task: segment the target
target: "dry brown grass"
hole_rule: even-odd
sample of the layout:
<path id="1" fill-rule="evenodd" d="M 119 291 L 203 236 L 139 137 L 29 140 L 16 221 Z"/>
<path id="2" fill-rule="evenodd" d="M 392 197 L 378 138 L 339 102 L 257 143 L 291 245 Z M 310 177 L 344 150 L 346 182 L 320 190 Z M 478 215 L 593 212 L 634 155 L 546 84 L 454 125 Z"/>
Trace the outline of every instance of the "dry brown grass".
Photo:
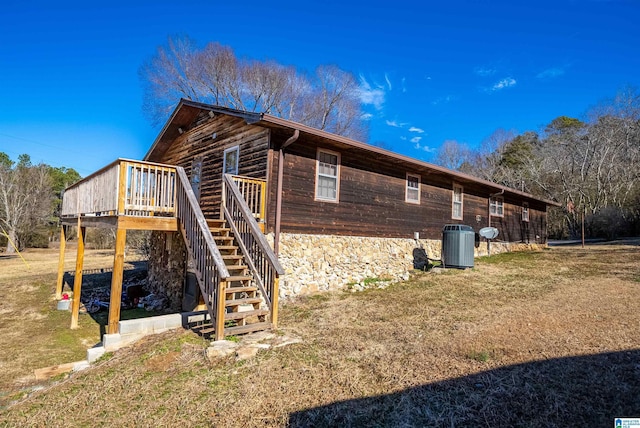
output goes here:
<path id="1" fill-rule="evenodd" d="M 70 311 L 57 311 L 54 296 L 59 252 L 55 249 L 29 249 L 21 254 L 24 260 L 17 255 L 9 256 L 0 254 L 0 286 L 2 293 L 0 300 L 0 406 L 5 405 L 7 401 L 23 395 L 22 389 L 36 383 L 32 372 L 36 369 L 81 360 L 86 357 L 86 350 L 100 341 L 100 325 L 86 314 L 80 317 L 78 330 L 70 330 Z M 108 268 L 113 265 L 113 252 L 106 250 L 86 250 L 84 269 Z M 65 270 L 69 271 L 75 269 L 75 248 L 70 248 L 65 253 Z M 71 291 L 67 285 L 64 291 Z"/>
<path id="2" fill-rule="evenodd" d="M 173 332 L 146 340 L 116 354 L 84 372 L 78 373 L 5 409 L 0 417 L 0 425 L 101 426 L 319 426 L 609 426 L 615 416 L 640 416 L 640 246 L 599 246 L 586 248 L 560 248 L 532 253 L 514 253 L 479 259 L 474 270 L 416 275 L 411 281 L 357 294 L 339 293 L 317 295 L 282 307 L 281 331 L 303 337 L 303 343 L 262 353 L 246 363 L 229 359 L 209 363 L 202 354 L 207 343 L 190 332 Z"/>

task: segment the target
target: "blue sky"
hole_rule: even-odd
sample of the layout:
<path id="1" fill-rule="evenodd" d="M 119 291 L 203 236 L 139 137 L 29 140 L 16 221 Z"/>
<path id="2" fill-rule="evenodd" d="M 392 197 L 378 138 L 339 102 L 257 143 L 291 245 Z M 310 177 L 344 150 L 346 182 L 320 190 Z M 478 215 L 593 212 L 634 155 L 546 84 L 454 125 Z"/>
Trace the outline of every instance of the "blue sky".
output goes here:
<path id="1" fill-rule="evenodd" d="M 440 1 L 356 2 L 328 0 L 320 2 L 208 1 L 51 2 L 6 0 L 0 12 L 0 149 L 14 158 L 27 152 L 35 162 L 72 167 L 85 176 L 119 157 L 141 159 L 158 134 L 142 114 L 142 92 L 137 70 L 170 35 L 187 35 L 202 44 L 213 40 L 232 47 L 239 57 L 271 59 L 309 71 L 321 64 L 334 64 L 353 73 L 360 81 L 370 128 L 370 143 L 382 142 L 390 150 L 428 161 L 445 140 L 455 140 L 475 146 L 497 129 L 536 130 L 561 114 L 581 118 L 587 109 L 626 85 L 640 86 L 640 0 L 479 1 Z"/>

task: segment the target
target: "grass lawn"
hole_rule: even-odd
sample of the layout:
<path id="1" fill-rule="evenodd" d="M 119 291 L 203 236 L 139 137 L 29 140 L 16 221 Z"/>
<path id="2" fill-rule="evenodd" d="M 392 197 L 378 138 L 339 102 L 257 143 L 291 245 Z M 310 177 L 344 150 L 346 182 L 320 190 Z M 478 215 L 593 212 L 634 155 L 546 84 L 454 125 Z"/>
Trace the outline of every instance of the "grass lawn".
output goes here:
<path id="1" fill-rule="evenodd" d="M 244 361 L 225 359 L 209 362 L 203 355 L 208 343 L 191 332 L 175 331 L 151 337 L 110 355 L 88 370 L 44 384 L 45 388 L 20 399 L 21 379 L 38 367 L 82 359 L 84 346 L 97 340 L 96 324 L 82 318 L 80 330 L 68 331 L 68 314 L 52 310 L 55 266 L 47 273 L 44 265 L 37 276 L 24 271 L 5 282 L 6 260 L 0 259 L 0 282 L 18 296 L 0 305 L 0 381 L 5 406 L 0 412 L 0 426 L 205 426 L 228 427 L 267 426 L 487 426 L 611 426 L 615 417 L 640 415 L 640 246 L 567 247 L 527 253 L 510 253 L 477 259 L 475 269 L 415 274 L 410 281 L 357 293 L 341 292 L 320 294 L 282 305 L 280 332 L 303 338 L 302 343 L 259 353 L 255 359 Z"/>

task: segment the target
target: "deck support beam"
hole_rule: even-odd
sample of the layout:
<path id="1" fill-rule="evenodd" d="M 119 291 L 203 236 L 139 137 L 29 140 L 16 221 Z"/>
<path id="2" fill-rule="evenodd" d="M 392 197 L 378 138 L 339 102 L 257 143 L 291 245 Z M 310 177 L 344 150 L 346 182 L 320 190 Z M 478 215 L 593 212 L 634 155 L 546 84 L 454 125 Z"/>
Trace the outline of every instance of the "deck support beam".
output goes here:
<path id="1" fill-rule="evenodd" d="M 56 300 L 60 300 L 62 297 L 63 282 L 64 274 L 64 265 L 65 251 L 66 241 L 65 230 L 66 226 L 61 225 L 60 232 L 59 259 L 58 268 L 58 272 L 56 286 L 56 294 L 55 296 Z"/>
<path id="2" fill-rule="evenodd" d="M 85 244 L 86 232 L 86 228 L 80 225 L 80 217 L 78 220 L 78 231 L 76 264 L 76 268 L 74 280 L 73 295 L 72 308 L 71 329 L 75 329 L 78 328 L 78 321 L 80 301 L 82 281 L 82 276 Z"/>
<path id="3" fill-rule="evenodd" d="M 116 235 L 114 261 L 112 276 L 109 312 L 108 325 L 107 334 L 113 334 L 118 333 L 118 326 L 120 319 L 122 289 L 124 262 L 124 255 L 126 239 L 126 229 L 117 228 Z"/>
<path id="4" fill-rule="evenodd" d="M 275 276 L 273 290 L 271 298 L 271 321 L 273 330 L 277 329 L 278 319 L 278 307 L 279 301 L 278 303 L 279 295 L 279 276 Z"/>
<path id="5" fill-rule="evenodd" d="M 223 280 L 220 280 L 218 286 L 218 295 L 216 300 L 217 306 L 215 309 L 216 313 L 215 328 L 215 341 L 223 340 L 225 336 L 224 330 L 225 326 L 225 312 L 226 294 L 227 282 Z"/>

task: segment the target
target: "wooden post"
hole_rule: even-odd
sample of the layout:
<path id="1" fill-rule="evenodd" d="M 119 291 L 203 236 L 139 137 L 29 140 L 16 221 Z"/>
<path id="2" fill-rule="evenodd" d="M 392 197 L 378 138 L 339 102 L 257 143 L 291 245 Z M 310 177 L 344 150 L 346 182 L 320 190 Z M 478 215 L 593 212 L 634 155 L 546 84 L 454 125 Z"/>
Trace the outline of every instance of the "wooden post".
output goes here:
<path id="1" fill-rule="evenodd" d="M 58 273 L 56 287 L 56 300 L 60 300 L 62 298 L 62 294 L 64 271 L 64 262 L 66 241 L 65 230 L 65 226 L 61 224 L 60 237 L 59 260 L 58 269 Z"/>
<path id="2" fill-rule="evenodd" d="M 224 209 L 226 205 L 226 181 L 225 175 L 223 172 L 222 183 L 221 203 L 220 206 L 220 220 L 224 220 L 225 219 L 224 214 Z"/>
<path id="3" fill-rule="evenodd" d="M 119 165 L 118 185 L 117 208 L 117 215 L 125 215 L 125 209 L 126 187 L 126 176 L 128 168 L 128 163 L 120 160 Z"/>
<path id="4" fill-rule="evenodd" d="M 76 266 L 73 291 L 72 312 L 71 329 L 75 329 L 78 328 L 78 321 L 80 301 L 82 281 L 82 276 L 86 231 L 85 227 L 81 226 L 81 220 L 78 216 L 78 238 L 77 247 Z"/>
<path id="5" fill-rule="evenodd" d="M 266 214 L 266 182 L 261 182 L 260 185 L 260 214 L 259 212 L 261 222 L 260 220 L 259 226 L 263 234 L 265 232 Z"/>
<path id="6" fill-rule="evenodd" d="M 216 311 L 215 340 L 223 340 L 225 336 L 224 330 L 225 322 L 225 311 L 226 295 L 227 281 L 219 281 L 217 293 L 218 294 Z"/>
<path id="7" fill-rule="evenodd" d="M 123 278 L 124 256 L 126 237 L 126 229 L 118 228 L 116 232 L 114 263 L 112 277 L 108 324 L 107 334 L 114 334 L 118 332 L 118 326 L 120 318 L 122 287 Z"/>
<path id="8" fill-rule="evenodd" d="M 582 218 L 581 225 L 581 234 L 582 248 L 586 247 L 585 246 L 585 218 L 586 206 L 583 206 Z"/>
<path id="9" fill-rule="evenodd" d="M 271 297 L 271 305 L 272 303 L 271 312 L 271 318 L 272 328 L 275 329 L 277 328 L 278 320 L 278 309 L 279 287 L 279 277 L 276 273 L 276 277 L 274 281 L 273 291 Z"/>

